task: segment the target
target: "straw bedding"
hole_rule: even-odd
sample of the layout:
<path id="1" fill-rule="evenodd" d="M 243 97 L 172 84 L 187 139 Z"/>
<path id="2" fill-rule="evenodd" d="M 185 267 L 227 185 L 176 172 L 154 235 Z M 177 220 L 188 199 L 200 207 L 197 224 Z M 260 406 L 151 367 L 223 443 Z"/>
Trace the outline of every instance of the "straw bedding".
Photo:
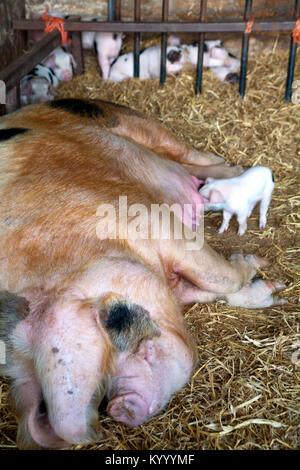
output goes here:
<path id="1" fill-rule="evenodd" d="M 134 429 L 115 422 L 102 412 L 100 422 L 104 438 L 92 446 L 76 446 L 82 449 L 155 449 L 180 449 L 185 450 L 210 449 L 299 449 L 300 399 L 300 371 L 299 282 L 300 258 L 299 235 L 300 220 L 299 163 L 300 148 L 299 143 L 300 104 L 283 102 L 288 52 L 274 45 L 260 52 L 251 53 L 249 58 L 246 100 L 239 98 L 236 86 L 221 83 L 208 71 L 204 71 L 203 94 L 194 95 L 195 71 L 187 69 L 177 77 L 168 77 L 164 88 L 160 87 L 158 80 L 140 81 L 134 78 L 121 83 L 104 82 L 101 78 L 95 57 L 89 52 L 85 57 L 86 72 L 69 83 L 60 84 L 58 97 L 81 97 L 98 98 L 130 106 L 161 121 L 182 139 L 201 150 L 213 151 L 226 158 L 228 162 L 247 166 L 264 165 L 271 168 L 275 177 L 275 187 L 269 211 L 267 228 L 263 231 L 258 229 L 258 209 L 248 220 L 248 230 L 243 237 L 237 237 L 237 222 L 232 220 L 228 231 L 219 236 L 216 232 L 221 223 L 222 213 L 210 213 L 205 216 L 206 237 L 215 249 L 228 258 L 233 250 L 259 254 L 269 259 L 272 265 L 259 275 L 266 278 L 283 281 L 288 287 L 282 294 L 289 302 L 288 306 L 259 310 L 249 310 L 231 307 L 222 302 L 209 305 L 195 305 L 185 310 L 186 322 L 198 345 L 198 364 L 190 382 L 175 395 L 164 412 L 146 424 Z M 8 403 L 8 383 L 3 380 L 0 384 L 0 448 L 15 448 L 16 419 Z M 300 77 L 300 59 L 294 76 Z"/>

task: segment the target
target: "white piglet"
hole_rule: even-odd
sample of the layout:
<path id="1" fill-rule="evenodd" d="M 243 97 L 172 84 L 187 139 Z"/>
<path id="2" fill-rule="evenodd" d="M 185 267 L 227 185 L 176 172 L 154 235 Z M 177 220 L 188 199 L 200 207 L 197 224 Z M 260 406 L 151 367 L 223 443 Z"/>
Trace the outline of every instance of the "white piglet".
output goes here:
<path id="1" fill-rule="evenodd" d="M 215 75 L 218 79 L 224 82 L 236 83 L 238 80 L 238 75 L 237 73 L 240 67 L 240 61 L 229 53 L 221 44 L 221 41 L 218 40 L 214 41 L 205 41 L 205 45 L 203 57 L 203 66 L 209 68 Z M 193 45 L 191 46 L 182 46 L 187 54 L 187 62 L 196 67 L 198 60 L 198 45 Z"/>
<path id="2" fill-rule="evenodd" d="M 100 32 L 96 33 L 94 43 L 94 49 L 97 55 L 99 65 L 101 69 L 102 73 L 102 77 L 105 81 L 108 79 L 110 70 L 112 63 L 116 60 L 119 55 L 122 44 L 123 33 Z"/>
<path id="3" fill-rule="evenodd" d="M 144 50 L 140 54 L 140 80 L 159 78 L 160 74 L 161 46 L 154 46 Z M 132 52 L 120 56 L 112 66 L 110 72 L 109 79 L 116 82 L 120 82 L 128 78 L 133 77 L 134 60 L 134 56 Z M 166 70 L 167 74 L 171 73 L 176 74 L 181 71 L 185 63 L 185 59 L 181 47 L 175 46 L 168 46 L 167 51 Z"/>
<path id="4" fill-rule="evenodd" d="M 260 229 L 264 229 L 266 225 L 267 212 L 269 206 L 274 185 L 274 180 L 271 170 L 266 167 L 258 166 L 249 169 L 237 177 L 226 179 L 215 179 L 210 177 L 206 179 L 204 186 L 202 186 L 199 192 L 206 200 L 204 207 L 207 210 L 223 210 L 223 222 L 218 232 L 222 233 L 228 229 L 230 219 L 236 213 L 239 226 L 238 235 L 243 235 L 247 229 L 247 219 L 251 214 L 256 204 L 260 201 L 260 214 L 259 225 Z"/>
<path id="5" fill-rule="evenodd" d="M 82 32 L 82 45 L 84 49 L 94 49 L 98 59 L 98 62 L 102 72 L 102 76 L 104 80 L 107 80 L 109 75 L 111 65 L 116 59 L 119 55 L 122 44 L 122 40 L 124 36 L 123 33 L 103 32 Z M 91 21 L 96 22 L 99 20 L 97 18 L 89 17 L 82 17 L 80 21 Z"/>

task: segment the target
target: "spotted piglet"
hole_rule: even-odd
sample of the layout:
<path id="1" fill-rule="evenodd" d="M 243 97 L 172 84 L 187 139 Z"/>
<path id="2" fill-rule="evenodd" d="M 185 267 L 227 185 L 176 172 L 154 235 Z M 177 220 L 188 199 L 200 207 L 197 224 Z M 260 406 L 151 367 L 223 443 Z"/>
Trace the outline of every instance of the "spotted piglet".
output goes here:
<path id="1" fill-rule="evenodd" d="M 247 229 L 247 219 L 251 214 L 253 209 L 258 202 L 260 202 L 260 211 L 259 228 L 264 229 L 266 225 L 266 221 L 267 211 L 269 206 L 274 185 L 274 181 L 272 173 L 270 169 L 262 166 L 258 166 L 249 169 L 237 177 L 217 180 L 210 177 L 206 179 L 205 184 L 200 190 L 200 194 L 206 199 L 204 210 L 223 210 L 223 222 L 218 232 L 222 233 L 228 229 L 229 222 L 233 214 L 236 214 L 239 225 L 238 235 L 243 235 Z"/>
<path id="2" fill-rule="evenodd" d="M 41 64 L 38 64 L 30 73 L 26 75 L 22 78 L 20 83 L 21 99 L 21 104 L 24 105 L 34 104 L 44 102 L 53 99 L 55 94 L 55 89 L 58 85 L 59 81 L 56 75 L 52 69 L 48 67 Z"/>

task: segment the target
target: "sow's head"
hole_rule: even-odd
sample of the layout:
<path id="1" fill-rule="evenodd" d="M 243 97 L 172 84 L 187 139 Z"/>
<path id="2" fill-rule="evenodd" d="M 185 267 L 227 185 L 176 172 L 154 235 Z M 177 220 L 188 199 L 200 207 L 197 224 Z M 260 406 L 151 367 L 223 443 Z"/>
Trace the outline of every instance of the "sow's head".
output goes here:
<path id="1" fill-rule="evenodd" d="M 19 420 L 17 443 L 20 448 L 66 448 L 73 444 L 95 442 L 101 438 L 101 428 L 98 419 L 98 407 L 107 391 L 109 400 L 108 411 L 113 418 L 132 425 L 140 424 L 164 406 L 174 391 L 181 387 L 188 380 L 191 370 L 191 364 L 175 358 L 178 354 L 185 358 L 184 346 L 180 351 L 181 339 L 165 340 L 159 328 L 142 307 L 111 298 L 94 301 L 84 301 L 61 297 L 46 300 L 44 305 L 33 308 L 26 299 L 5 291 L 0 293 L 0 333 L 7 346 L 7 360 L 0 372 L 13 378 L 12 394 Z M 159 379 L 173 362 L 176 368 L 159 384 Z"/>

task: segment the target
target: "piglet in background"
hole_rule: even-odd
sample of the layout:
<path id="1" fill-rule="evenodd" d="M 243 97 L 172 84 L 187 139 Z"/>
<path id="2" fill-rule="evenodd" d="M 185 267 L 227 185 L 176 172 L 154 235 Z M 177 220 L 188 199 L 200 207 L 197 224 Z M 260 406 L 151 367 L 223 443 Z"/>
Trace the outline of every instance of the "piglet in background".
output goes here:
<path id="1" fill-rule="evenodd" d="M 155 46 L 146 49 L 140 53 L 140 80 L 158 78 L 160 75 L 161 46 Z M 116 82 L 120 82 L 127 78 L 133 77 L 134 61 L 134 56 L 132 52 L 120 56 L 112 66 L 110 72 L 109 79 Z M 171 73 L 175 74 L 179 73 L 182 69 L 185 63 L 185 59 L 183 53 L 182 48 L 177 46 L 168 46 L 167 51 L 166 70 L 168 75 Z"/>
<path id="2" fill-rule="evenodd" d="M 111 64 L 118 58 L 122 45 L 123 33 L 103 32 L 82 32 L 82 44 L 84 49 L 94 49 L 97 56 L 99 65 L 102 72 L 102 76 L 104 80 L 108 80 Z M 82 17 L 80 21 L 98 21 L 97 18 L 87 17 Z"/>
<path id="3" fill-rule="evenodd" d="M 38 64 L 31 72 L 22 78 L 20 83 L 21 95 L 21 104 L 24 105 L 39 103 L 54 99 L 55 92 L 55 88 L 59 85 L 59 81 L 70 81 L 73 77 L 73 67 L 76 67 L 76 63 L 72 55 L 66 51 L 64 47 L 58 47 L 44 60 L 42 64 Z M 7 105 L 8 113 L 10 110 L 9 105 Z"/>
<path id="4" fill-rule="evenodd" d="M 54 100 L 55 91 L 53 86 L 47 78 L 41 76 L 26 75 L 28 76 L 23 77 L 20 83 L 20 101 L 22 106 L 33 104 L 41 103 L 50 100 Z M 12 90 L 7 93 L 6 102 L 6 113 L 10 113 L 15 111 L 15 99 Z"/>
<path id="5" fill-rule="evenodd" d="M 36 77 L 28 81 L 21 82 L 20 95 L 20 99 L 23 106 L 31 104 L 35 104 L 45 102 L 49 100 L 53 100 L 55 95 L 55 91 L 53 86 L 43 77 Z"/>
<path id="6" fill-rule="evenodd" d="M 38 64 L 30 73 L 26 75 L 21 79 L 20 86 L 20 96 L 22 106 L 26 105 L 39 103 L 54 99 L 55 89 L 58 85 L 59 81 L 56 75 L 52 69 L 48 67 L 41 64 Z"/>
<path id="7" fill-rule="evenodd" d="M 238 73 L 240 66 L 240 61 L 226 50 L 222 45 L 221 40 L 211 40 L 204 43 L 203 66 L 209 68 L 220 81 L 224 82 L 237 83 L 239 78 Z M 186 58 L 186 63 L 196 66 L 198 61 L 198 43 L 193 45 L 182 45 Z M 176 45 L 180 45 L 180 40 L 176 35 L 171 35 L 168 40 L 168 44 Z"/>
<path id="8" fill-rule="evenodd" d="M 247 229 L 247 219 L 251 214 L 256 204 L 260 201 L 260 209 L 259 228 L 262 229 L 266 228 L 267 213 L 274 185 L 274 180 L 271 170 L 266 167 L 258 166 L 249 169 L 237 177 L 217 180 L 210 177 L 206 179 L 204 187 L 203 185 L 199 192 L 207 201 L 204 206 L 205 210 L 223 210 L 223 221 L 218 233 L 222 233 L 228 229 L 230 219 L 236 213 L 239 226 L 238 235 L 243 235 Z"/>
<path id="9" fill-rule="evenodd" d="M 63 46 L 55 49 L 42 63 L 47 67 L 51 68 L 57 77 L 61 81 L 71 81 L 73 77 L 73 68 L 76 68 L 77 66 L 76 62 L 72 54 L 66 51 L 66 48 Z"/>

